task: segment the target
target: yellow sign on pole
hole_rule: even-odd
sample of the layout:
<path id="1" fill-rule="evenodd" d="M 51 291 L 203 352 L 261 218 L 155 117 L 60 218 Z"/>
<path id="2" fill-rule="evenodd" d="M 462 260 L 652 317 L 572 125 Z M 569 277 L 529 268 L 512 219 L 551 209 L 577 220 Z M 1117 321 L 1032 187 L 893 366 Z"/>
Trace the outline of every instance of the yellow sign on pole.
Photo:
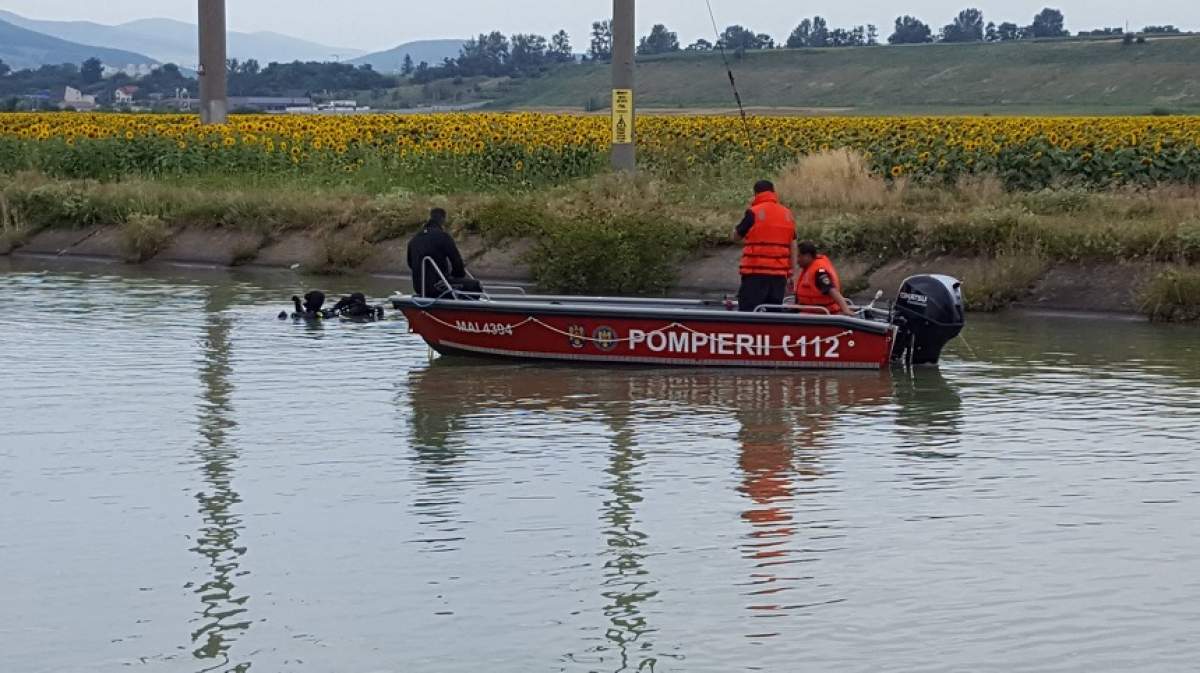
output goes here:
<path id="1" fill-rule="evenodd" d="M 617 145 L 629 144 L 633 143 L 634 122 L 633 117 L 633 89 L 614 89 L 612 93 L 612 144 Z"/>

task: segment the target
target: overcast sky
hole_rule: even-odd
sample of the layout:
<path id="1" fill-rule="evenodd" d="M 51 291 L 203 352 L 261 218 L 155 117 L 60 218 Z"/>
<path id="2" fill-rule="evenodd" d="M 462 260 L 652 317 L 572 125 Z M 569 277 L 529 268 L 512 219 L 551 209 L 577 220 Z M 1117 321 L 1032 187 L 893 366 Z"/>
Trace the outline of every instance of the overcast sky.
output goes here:
<path id="1" fill-rule="evenodd" d="M 418 39 L 468 36 L 484 31 L 551 33 L 565 27 L 578 51 L 585 47 L 591 21 L 611 14 L 610 0 L 342 0 L 317 2 L 312 0 L 228 0 L 229 28 L 242 31 L 272 30 L 336 46 L 375 50 Z M 898 2 L 814 0 L 806 3 L 782 0 L 711 0 L 719 26 L 738 23 L 783 40 L 801 17 L 818 14 L 827 18 L 834 27 L 875 23 L 885 38 L 898 13 L 911 13 L 936 27 L 946 24 L 963 7 L 978 6 L 989 20 L 1028 23 L 1047 0 L 990 0 L 973 5 L 959 0 L 902 0 Z M 1098 27 L 1171 23 L 1189 29 L 1200 29 L 1200 0 L 1067 0 L 1050 4 L 1064 11 L 1071 32 Z M 109 2 L 82 2 L 78 0 L 0 0 L 0 7 L 35 19 L 83 19 L 106 23 L 118 23 L 138 18 L 165 17 L 195 22 L 196 0 L 120 0 Z M 653 23 L 663 23 L 678 33 L 685 44 L 699 37 L 713 38 L 704 0 L 644 0 L 638 3 L 638 32 L 645 33 Z"/>

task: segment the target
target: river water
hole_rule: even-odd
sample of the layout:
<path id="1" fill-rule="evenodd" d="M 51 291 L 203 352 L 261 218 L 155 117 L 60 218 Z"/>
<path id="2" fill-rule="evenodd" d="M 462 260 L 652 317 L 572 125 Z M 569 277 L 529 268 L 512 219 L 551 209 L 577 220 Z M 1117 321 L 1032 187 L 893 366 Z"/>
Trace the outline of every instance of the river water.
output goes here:
<path id="1" fill-rule="evenodd" d="M 1119 320 L 1021 315 L 976 317 L 939 370 L 879 374 L 597 369 L 432 361 L 403 323 L 300 325 L 274 318 L 303 283 L 289 273 L 251 275 L 184 269 L 136 272 L 113 266 L 47 268 L 48 261 L 0 261 L 0 292 L 12 310 L 1 339 L 0 404 L 5 422 L 0 447 L 0 646 L 6 671 L 520 672 L 547 671 L 1193 671 L 1200 656 L 1200 331 Z M 357 284 L 349 279 L 325 284 L 332 293 Z M 358 281 L 380 297 L 388 283 Z"/>

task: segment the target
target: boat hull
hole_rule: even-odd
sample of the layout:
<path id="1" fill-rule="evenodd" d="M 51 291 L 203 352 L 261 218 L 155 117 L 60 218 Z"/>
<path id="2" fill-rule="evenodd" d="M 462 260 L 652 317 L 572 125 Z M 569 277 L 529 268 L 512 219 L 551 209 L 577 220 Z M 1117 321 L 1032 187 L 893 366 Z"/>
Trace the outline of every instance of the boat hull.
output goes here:
<path id="1" fill-rule="evenodd" d="M 439 353 L 522 360 L 559 361 L 596 364 L 707 367 L 878 369 L 889 364 L 895 331 L 892 325 L 837 316 L 800 316 L 793 314 L 754 314 L 672 307 L 613 305 L 549 305 L 479 301 L 425 301 L 411 298 L 394 301 L 407 318 L 410 328 Z"/>

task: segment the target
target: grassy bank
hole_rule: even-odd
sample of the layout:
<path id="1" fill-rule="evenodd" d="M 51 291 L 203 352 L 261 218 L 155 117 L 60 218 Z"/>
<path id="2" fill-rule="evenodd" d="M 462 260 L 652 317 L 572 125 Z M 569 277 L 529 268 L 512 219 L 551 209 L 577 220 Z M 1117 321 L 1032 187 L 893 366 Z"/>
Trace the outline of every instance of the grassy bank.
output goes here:
<path id="1" fill-rule="evenodd" d="M 747 167 L 678 179 L 603 175 L 536 190 L 459 191 L 435 194 L 386 187 L 384 181 L 334 182 L 319 177 L 262 180 L 256 183 L 211 177 L 201 180 L 131 179 L 109 182 L 55 179 L 29 172 L 12 175 L 0 189 L 1 248 L 21 244 L 39 231 L 90 226 L 121 227 L 129 259 L 149 259 L 182 227 L 252 233 L 254 242 L 236 258 L 252 262 L 259 248 L 293 231 L 311 234 L 321 245 L 321 271 L 354 270 L 383 242 L 405 238 L 421 226 L 431 206 L 448 208 L 451 228 L 493 244 L 520 239 L 533 243 L 524 260 L 542 288 L 567 292 L 659 293 L 672 286 L 681 264 L 703 249 L 728 245 L 729 230 L 745 206 L 749 186 L 758 175 Z M 844 151 L 809 156 L 774 175 L 783 199 L 797 210 L 801 237 L 816 240 L 837 257 L 864 260 L 871 270 L 898 260 L 949 256 L 980 261 L 963 273 L 971 308 L 990 311 L 1022 298 L 1048 267 L 1064 263 L 1105 264 L 1147 263 L 1179 265 L 1177 275 L 1146 288 L 1146 312 L 1160 319 L 1195 319 L 1196 286 L 1191 265 L 1200 263 L 1200 190 L 1186 186 L 1098 191 L 1071 189 L 1010 192 L 995 178 L 973 177 L 945 187 L 878 178 L 860 156 Z"/>
<path id="2" fill-rule="evenodd" d="M 1200 97 L 1195 66 L 1200 59 L 1200 37 L 1152 38 L 1146 45 L 1123 45 L 1120 39 L 977 44 L 944 44 L 828 49 L 777 50 L 748 53 L 733 62 L 743 100 L 748 104 L 866 114 L 973 114 L 1146 114 L 1152 111 L 1200 112 Z M 734 104 L 719 54 L 685 53 L 638 59 L 639 104 L 646 107 L 677 108 L 731 108 Z M 604 64 L 560 69 L 547 76 L 527 80 L 509 92 L 503 104 L 513 107 L 546 107 L 575 110 L 608 105 L 597 92 L 608 90 L 610 75 Z"/>

